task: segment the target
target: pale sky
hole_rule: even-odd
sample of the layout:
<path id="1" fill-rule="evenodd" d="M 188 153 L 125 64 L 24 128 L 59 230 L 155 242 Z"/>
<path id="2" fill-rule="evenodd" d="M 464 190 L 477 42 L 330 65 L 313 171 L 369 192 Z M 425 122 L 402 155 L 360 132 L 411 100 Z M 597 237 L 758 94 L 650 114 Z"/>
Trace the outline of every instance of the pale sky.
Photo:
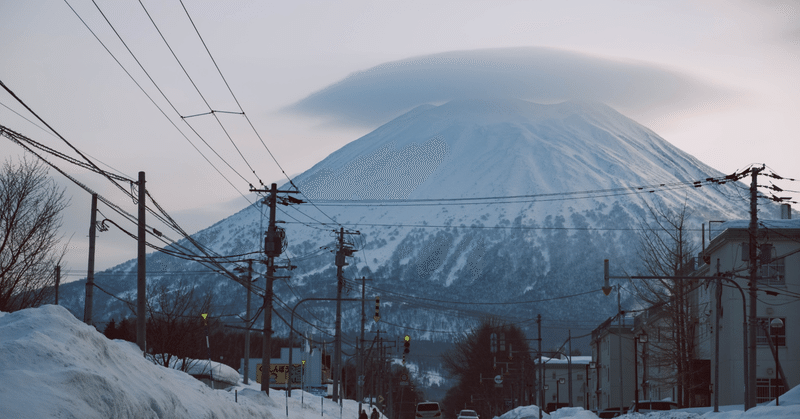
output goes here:
<path id="1" fill-rule="evenodd" d="M 526 100 L 548 102 L 577 98 L 601 100 L 649 128 L 673 144 L 726 174 L 759 162 L 785 177 L 800 178 L 797 160 L 800 155 L 800 4 L 792 1 L 465 1 L 183 1 L 236 99 L 230 95 L 178 1 L 141 0 L 209 105 L 200 97 L 170 53 L 138 1 L 94 0 L 181 116 L 217 111 L 239 112 L 238 102 L 253 124 L 261 141 L 241 115 L 217 113 L 244 160 L 211 115 L 187 119 L 213 148 L 213 152 L 185 124 L 131 57 L 91 0 L 7 0 L 0 4 L 0 80 L 81 151 L 133 179 L 145 170 L 148 191 L 191 234 L 245 207 L 248 184 L 286 181 L 261 140 L 290 177 L 302 172 L 334 151 L 417 104 L 445 102 L 450 96 L 490 91 L 516 92 Z M 67 264 L 75 277 L 85 276 L 90 195 L 70 185 L 71 205 L 65 216 L 64 236 L 71 238 Z M 33 121 L 34 117 L 6 92 L 0 90 L 0 124 L 67 153 L 66 144 L 16 114 Z M 137 256 L 135 243 L 110 230 L 98 237 L 97 270 L 107 268 Z M 134 204 L 102 178 L 58 160 L 57 164 L 134 215 Z M 70 9 L 70 4 L 167 115 L 163 116 Z M 0 158 L 21 156 L 20 147 L 0 137 Z M 227 181 L 193 148 L 192 143 L 227 177 Z M 119 221 L 119 217 L 101 204 L 103 215 Z M 62 175 L 50 171 L 62 186 L 70 183 Z M 783 182 L 781 187 L 800 191 L 796 182 Z"/>

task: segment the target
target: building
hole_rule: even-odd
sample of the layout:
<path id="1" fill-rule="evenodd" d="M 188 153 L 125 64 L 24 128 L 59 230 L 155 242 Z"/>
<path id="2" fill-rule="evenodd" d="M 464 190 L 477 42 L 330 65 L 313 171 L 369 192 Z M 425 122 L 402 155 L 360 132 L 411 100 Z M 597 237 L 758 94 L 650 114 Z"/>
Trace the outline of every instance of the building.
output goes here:
<path id="1" fill-rule="evenodd" d="M 756 404 L 772 400 L 775 396 L 800 383 L 800 220 L 783 219 L 759 221 L 757 231 L 757 270 L 756 315 L 757 319 L 755 381 Z M 751 302 L 749 284 L 749 221 L 724 222 L 701 256 L 706 262 L 698 275 L 712 275 L 719 272 L 729 278 L 721 282 L 719 302 L 716 295 L 717 285 L 714 280 L 697 290 L 697 299 L 699 307 L 709 307 L 707 316 L 700 316 L 698 331 L 711 364 L 711 382 L 719 397 L 719 405 L 742 404 L 746 383 L 745 353 L 749 351 L 746 329 Z M 777 348 L 778 360 L 786 379 L 784 384 L 780 377 L 771 343 Z M 719 347 L 717 356 L 715 332 L 719 334 Z M 715 329 L 717 313 L 720 317 L 719 330 Z M 719 378 L 715 379 L 717 366 Z"/>
<path id="2" fill-rule="evenodd" d="M 632 341 L 634 358 L 634 399 L 645 400 L 663 400 L 678 401 L 681 384 L 678 379 L 678 360 L 675 355 L 678 351 L 678 343 L 675 337 L 674 316 L 662 305 L 647 308 L 634 318 L 633 337 Z M 685 397 L 683 401 L 685 407 L 710 406 L 710 362 L 706 345 L 707 337 L 698 332 L 698 307 L 693 295 L 689 295 L 689 309 L 687 313 L 687 327 L 690 331 L 685 343 L 690 356 L 684 358 L 687 362 Z"/>
<path id="3" fill-rule="evenodd" d="M 593 389 L 590 384 L 589 367 L 592 360 L 591 356 L 562 356 L 558 358 L 541 357 L 544 367 L 544 407 L 546 411 L 551 412 L 561 407 L 581 407 L 588 409 L 588 405 Z"/>
<path id="4" fill-rule="evenodd" d="M 627 407 L 634 399 L 634 377 L 633 318 L 623 317 L 610 318 L 592 331 L 592 364 L 588 365 L 591 375 L 590 384 L 595 383 L 590 403 L 590 410 L 599 411 L 611 407 Z"/>

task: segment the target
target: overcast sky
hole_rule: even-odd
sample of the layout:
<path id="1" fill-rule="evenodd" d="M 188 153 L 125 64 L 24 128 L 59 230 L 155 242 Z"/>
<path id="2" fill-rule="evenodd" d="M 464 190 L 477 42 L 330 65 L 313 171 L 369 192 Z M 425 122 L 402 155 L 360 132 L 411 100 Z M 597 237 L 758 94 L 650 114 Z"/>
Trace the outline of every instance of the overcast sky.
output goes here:
<path id="1" fill-rule="evenodd" d="M 603 101 L 658 133 L 668 141 L 726 174 L 758 162 L 787 177 L 800 178 L 797 161 L 800 154 L 800 6 L 794 1 L 476 1 L 183 1 L 213 58 L 212 62 L 179 1 L 124 1 L 95 0 L 105 18 L 90 0 L 27 0 L 0 3 L 0 80 L 80 151 L 134 180 L 140 170 L 147 173 L 147 190 L 191 234 L 246 206 L 247 185 L 286 181 L 271 153 L 289 177 L 300 173 L 334 151 L 408 109 L 423 103 L 441 103 L 454 97 L 492 94 L 511 95 L 540 103 L 582 98 Z M 65 236 L 71 238 L 67 264 L 75 276 L 85 275 L 90 195 L 70 185 L 71 205 L 65 219 Z M 67 153 L 69 147 L 49 133 L 10 94 L 0 90 L 0 124 Z M 97 269 L 106 268 L 136 256 L 135 244 L 110 231 L 98 238 Z M 100 176 L 56 162 L 94 190 L 135 214 L 133 203 Z M 0 157 L 19 157 L 21 148 L 0 137 Z M 153 19 L 191 79 L 187 78 L 149 18 Z M 184 119 L 213 109 L 221 113 Z M 101 205 L 103 215 L 116 220 L 113 212 Z M 51 171 L 61 185 L 70 183 L 62 176 Z M 243 111 L 255 128 L 241 115 L 225 113 Z M 782 186 L 800 190 L 795 182 Z"/>

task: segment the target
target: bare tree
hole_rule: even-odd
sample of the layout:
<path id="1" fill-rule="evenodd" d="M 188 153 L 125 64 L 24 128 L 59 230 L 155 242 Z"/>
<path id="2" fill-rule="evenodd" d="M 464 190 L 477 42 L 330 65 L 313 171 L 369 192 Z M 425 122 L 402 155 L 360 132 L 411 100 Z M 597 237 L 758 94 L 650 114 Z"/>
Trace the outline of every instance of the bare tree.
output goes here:
<path id="1" fill-rule="evenodd" d="M 688 275 L 692 269 L 692 255 L 696 254 L 698 249 L 688 234 L 687 227 L 689 209 L 685 203 L 679 208 L 674 210 L 663 204 L 647 205 L 648 213 L 640 219 L 641 232 L 637 252 L 649 276 L 663 276 L 661 280 L 633 282 L 637 297 L 652 308 L 660 308 L 656 325 L 649 324 L 651 336 L 654 331 L 658 339 L 650 339 L 649 345 L 651 349 L 648 353 L 651 367 L 659 367 L 663 371 L 673 371 L 660 377 L 651 377 L 650 381 L 659 382 L 664 385 L 673 386 L 677 389 L 677 402 L 681 407 L 692 404 L 694 384 L 692 378 L 695 367 L 694 359 L 695 349 L 691 302 L 688 297 L 693 285 L 691 281 L 675 278 Z"/>
<path id="2" fill-rule="evenodd" d="M 497 416 L 506 411 L 505 399 L 526 400 L 524 392 L 534 370 L 524 332 L 515 324 L 508 325 L 490 317 L 456 341 L 452 349 L 442 355 L 443 367 L 451 377 L 457 380 L 456 384 L 447 394 L 443 402 L 445 409 L 449 411 L 457 411 L 469 404 L 483 417 Z M 504 372 L 506 381 L 513 384 L 500 388 L 496 388 L 493 377 Z M 473 396 L 480 397 L 480 402 L 474 401 Z"/>
<path id="3" fill-rule="evenodd" d="M 59 246 L 62 212 L 69 203 L 64 194 L 64 189 L 59 187 L 47 174 L 47 170 L 43 164 L 23 158 L 16 163 L 6 161 L 0 170 L 0 310 L 9 312 L 40 305 L 46 302 L 52 294 L 55 281 L 54 268 L 63 256 L 65 248 Z"/>
<path id="4" fill-rule="evenodd" d="M 154 361 L 161 365 L 186 371 L 191 366 L 189 359 L 203 359 L 207 357 L 207 350 L 205 344 L 205 332 L 203 320 L 201 314 L 208 313 L 213 301 L 213 295 L 210 291 L 200 295 L 195 287 L 181 282 L 168 287 L 164 282 L 149 287 L 148 294 L 152 296 L 148 304 L 149 317 L 147 329 L 148 333 L 148 345 L 152 351 Z"/>

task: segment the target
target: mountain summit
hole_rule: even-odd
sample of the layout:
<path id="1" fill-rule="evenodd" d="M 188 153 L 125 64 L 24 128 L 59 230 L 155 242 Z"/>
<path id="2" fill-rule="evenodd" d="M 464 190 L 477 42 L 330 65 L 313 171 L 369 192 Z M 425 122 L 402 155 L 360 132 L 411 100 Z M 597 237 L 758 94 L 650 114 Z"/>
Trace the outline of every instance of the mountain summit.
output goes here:
<path id="1" fill-rule="evenodd" d="M 655 133 L 601 103 L 572 102 L 544 105 L 518 100 L 463 100 L 420 106 L 334 152 L 293 181 L 313 205 L 279 206 L 278 218 L 286 232 L 288 247 L 282 256 L 298 267 L 287 280 L 276 281 L 276 308 L 288 320 L 288 311 L 303 297 L 335 297 L 337 271 L 334 265 L 335 231 L 344 228 L 362 233 L 346 237 L 358 251 L 345 270 L 350 297 L 360 296 L 360 278 L 368 277 L 367 296 L 382 295 L 381 323 L 369 322 L 371 328 L 413 330 L 417 339 L 448 340 L 490 313 L 523 324 L 541 313 L 545 322 L 568 322 L 591 329 L 599 318 L 616 311 L 616 304 L 595 291 L 601 286 L 603 258 L 630 271 L 637 270 L 636 230 L 649 202 L 669 207 L 690 206 L 693 225 L 712 219 L 743 218 L 748 207 L 735 194 L 741 184 L 691 184 L 722 174 L 669 144 Z M 263 205 L 253 205 L 194 235 L 195 239 L 222 255 L 241 254 L 261 250 L 266 220 Z M 160 267 L 147 275 L 150 282 L 175 284 L 182 278 L 214 289 L 218 302 L 226 312 L 243 312 L 244 291 L 240 285 L 215 273 L 197 274 L 198 264 L 158 253 L 149 256 L 148 267 Z M 325 332 L 332 330 L 332 304 L 309 304 L 301 310 L 303 318 Z M 111 283 L 103 285 L 119 294 L 133 290 L 135 282 L 122 280 L 136 270 L 133 260 L 104 273 Z M 359 325 L 360 305 L 345 305 L 344 330 L 354 331 Z M 73 302 L 73 313 L 82 311 L 79 287 Z M 287 330 L 276 322 L 276 330 Z M 112 308 L 105 315 L 115 317 Z"/>
<path id="2" fill-rule="evenodd" d="M 666 181 L 685 181 L 721 174 L 674 147 L 651 131 L 605 105 L 594 102 L 568 102 L 551 105 L 504 99 L 495 101 L 481 100 L 456 100 L 438 106 L 426 105 L 414 109 L 340 149 L 298 177 L 295 183 L 303 186 L 304 193 L 311 199 L 381 199 L 471 197 L 525 193 L 551 193 L 592 190 L 643 185 Z"/>

